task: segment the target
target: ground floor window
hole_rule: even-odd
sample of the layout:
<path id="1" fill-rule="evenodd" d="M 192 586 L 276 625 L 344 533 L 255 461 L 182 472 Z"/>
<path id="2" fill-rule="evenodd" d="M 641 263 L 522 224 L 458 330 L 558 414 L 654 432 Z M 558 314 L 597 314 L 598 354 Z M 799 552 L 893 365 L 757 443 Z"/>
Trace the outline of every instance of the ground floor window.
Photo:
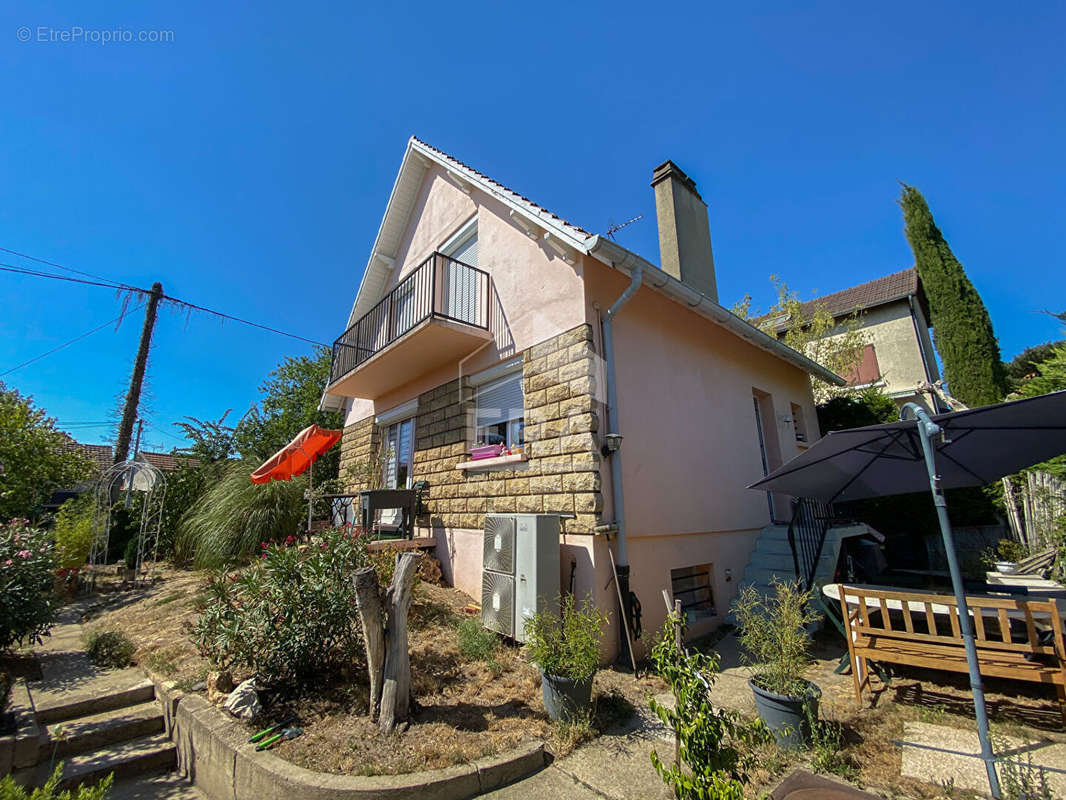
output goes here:
<path id="1" fill-rule="evenodd" d="M 516 372 L 505 377 L 479 387 L 476 396 L 476 424 L 475 437 L 477 445 L 502 445 L 510 450 L 520 448 L 524 443 L 524 407 L 521 372 Z"/>
<path id="2" fill-rule="evenodd" d="M 704 564 L 671 570 L 672 597 L 681 603 L 682 611 L 688 623 L 717 616 L 717 611 L 714 601 L 711 577 L 713 570 L 713 564 Z"/>

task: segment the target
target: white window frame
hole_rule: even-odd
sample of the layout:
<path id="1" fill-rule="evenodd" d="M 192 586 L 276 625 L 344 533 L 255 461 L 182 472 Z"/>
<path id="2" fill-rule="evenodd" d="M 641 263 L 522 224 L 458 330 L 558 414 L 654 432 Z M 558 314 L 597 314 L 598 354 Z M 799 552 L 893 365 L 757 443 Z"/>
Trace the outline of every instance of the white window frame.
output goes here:
<path id="1" fill-rule="evenodd" d="M 475 445 L 488 444 L 483 433 L 490 425 L 478 425 L 480 399 L 483 392 L 506 381 L 517 380 L 522 398 L 521 416 L 511 415 L 501 419 L 491 426 L 505 424 L 503 445 L 509 450 L 524 449 L 524 426 L 525 412 L 522 385 L 521 358 L 519 357 L 471 378 L 471 383 L 475 388 L 474 441 Z"/>

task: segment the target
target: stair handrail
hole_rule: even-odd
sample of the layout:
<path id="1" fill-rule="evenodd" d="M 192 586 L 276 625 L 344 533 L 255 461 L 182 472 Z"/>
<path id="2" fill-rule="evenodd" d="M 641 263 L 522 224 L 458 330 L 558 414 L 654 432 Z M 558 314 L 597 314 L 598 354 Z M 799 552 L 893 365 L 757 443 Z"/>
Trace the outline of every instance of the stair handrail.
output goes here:
<path id="1" fill-rule="evenodd" d="M 792 555 L 795 573 L 803 591 L 808 591 L 812 588 L 818 563 L 820 559 L 828 529 L 834 520 L 835 514 L 833 506 L 811 498 L 794 498 L 793 503 L 793 513 L 788 529 L 788 540 Z"/>

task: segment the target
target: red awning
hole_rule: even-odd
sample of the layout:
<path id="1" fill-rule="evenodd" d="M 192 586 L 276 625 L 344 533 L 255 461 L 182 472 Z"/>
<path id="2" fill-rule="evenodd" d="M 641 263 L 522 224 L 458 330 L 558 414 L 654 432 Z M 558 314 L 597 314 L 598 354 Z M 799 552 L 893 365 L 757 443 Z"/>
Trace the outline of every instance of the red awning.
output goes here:
<path id="1" fill-rule="evenodd" d="M 324 429 L 314 424 L 299 433 L 291 442 L 265 462 L 251 474 L 251 481 L 256 484 L 263 484 L 275 480 L 290 480 L 306 471 L 313 462 L 340 439 L 343 431 Z"/>

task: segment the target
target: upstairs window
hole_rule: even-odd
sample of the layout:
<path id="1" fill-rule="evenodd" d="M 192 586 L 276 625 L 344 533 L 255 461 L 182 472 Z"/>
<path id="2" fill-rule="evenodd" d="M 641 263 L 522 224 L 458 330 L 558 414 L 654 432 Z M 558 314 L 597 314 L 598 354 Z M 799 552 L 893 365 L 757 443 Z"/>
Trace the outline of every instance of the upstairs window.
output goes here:
<path id="1" fill-rule="evenodd" d="M 477 445 L 501 445 L 511 450 L 520 449 L 524 443 L 524 404 L 521 372 L 516 372 L 502 378 L 480 386 L 476 393 L 475 437 Z"/>
<path id="2" fill-rule="evenodd" d="M 845 376 L 848 386 L 853 388 L 870 386 L 876 384 L 883 377 L 879 366 L 874 344 L 866 344 L 857 362 Z"/>

